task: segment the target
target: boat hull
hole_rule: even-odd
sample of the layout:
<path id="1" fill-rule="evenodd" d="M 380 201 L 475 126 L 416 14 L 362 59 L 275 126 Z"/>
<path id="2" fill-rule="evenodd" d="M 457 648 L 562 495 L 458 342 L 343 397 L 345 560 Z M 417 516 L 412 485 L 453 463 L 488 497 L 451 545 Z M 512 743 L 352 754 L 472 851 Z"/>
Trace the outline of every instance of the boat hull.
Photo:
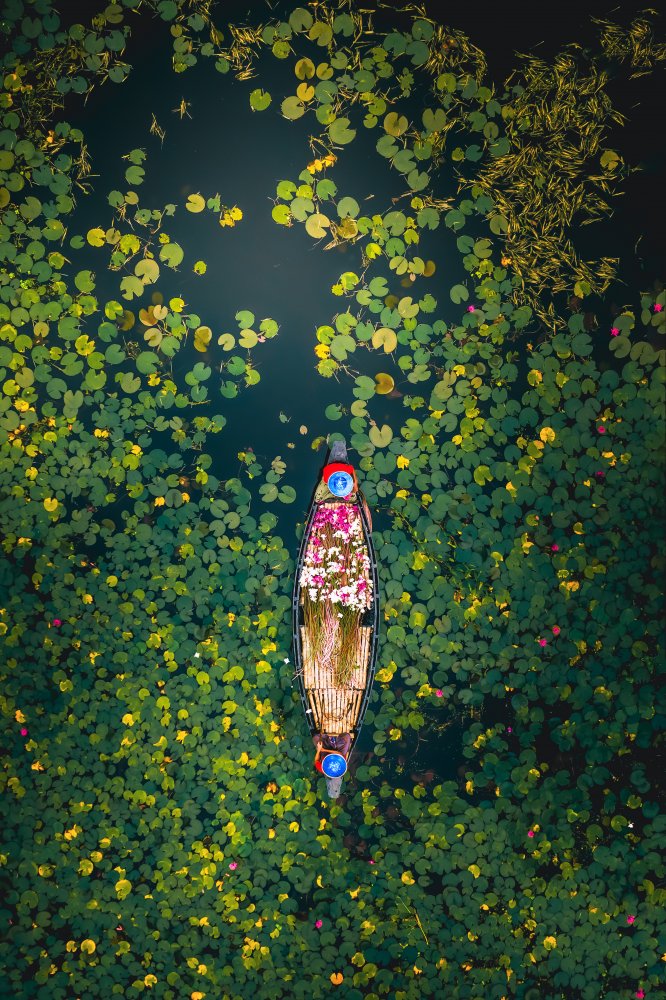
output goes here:
<path id="1" fill-rule="evenodd" d="M 322 478 L 314 492 L 304 529 L 298 558 L 292 605 L 293 625 L 293 649 L 295 670 L 306 720 L 311 734 L 319 733 L 333 735 L 349 732 L 352 738 L 348 758 L 352 753 L 360 732 L 374 681 L 379 629 L 379 598 L 377 565 L 372 539 L 372 528 L 367 503 L 360 489 L 354 489 L 347 499 L 331 496 Z M 303 614 L 304 589 L 299 582 L 312 536 L 317 512 L 325 505 L 335 508 L 338 504 L 353 507 L 358 515 L 363 537 L 363 549 L 368 557 L 367 574 L 373 588 L 369 607 L 362 613 L 357 634 L 356 661 L 358 665 L 344 685 L 333 685 L 331 669 L 317 661 L 311 649 Z M 330 458 L 341 458 L 340 442 L 337 448 Z"/>

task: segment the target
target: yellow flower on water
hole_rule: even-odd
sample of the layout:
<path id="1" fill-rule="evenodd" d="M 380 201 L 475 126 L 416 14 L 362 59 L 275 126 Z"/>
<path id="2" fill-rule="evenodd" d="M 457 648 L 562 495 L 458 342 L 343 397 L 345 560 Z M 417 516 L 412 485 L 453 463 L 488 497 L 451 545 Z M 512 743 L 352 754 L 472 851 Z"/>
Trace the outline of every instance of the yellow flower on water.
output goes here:
<path id="1" fill-rule="evenodd" d="M 410 463 L 410 459 L 402 455 L 398 455 L 396 462 L 398 468 L 403 469 L 408 467 Z"/>
<path id="2" fill-rule="evenodd" d="M 320 343 L 315 346 L 314 351 L 317 356 L 322 359 L 329 357 L 330 353 L 330 348 L 327 344 Z"/>
<path id="3" fill-rule="evenodd" d="M 156 497 L 154 501 L 154 505 L 157 506 L 163 506 L 165 503 L 165 498 L 163 497 Z"/>

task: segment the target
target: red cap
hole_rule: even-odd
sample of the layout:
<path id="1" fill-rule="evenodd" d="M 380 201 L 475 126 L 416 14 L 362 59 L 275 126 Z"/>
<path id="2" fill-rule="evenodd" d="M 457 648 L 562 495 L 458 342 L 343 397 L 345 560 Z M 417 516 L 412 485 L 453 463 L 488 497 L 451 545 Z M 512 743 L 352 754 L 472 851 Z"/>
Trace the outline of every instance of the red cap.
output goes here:
<path id="1" fill-rule="evenodd" d="M 358 491 L 358 484 L 354 467 L 352 465 L 344 463 L 334 462 L 326 465 L 323 471 L 322 477 L 323 481 L 328 484 L 329 477 L 337 472 L 344 472 L 350 475 L 353 481 L 354 486 L 354 490 Z"/>

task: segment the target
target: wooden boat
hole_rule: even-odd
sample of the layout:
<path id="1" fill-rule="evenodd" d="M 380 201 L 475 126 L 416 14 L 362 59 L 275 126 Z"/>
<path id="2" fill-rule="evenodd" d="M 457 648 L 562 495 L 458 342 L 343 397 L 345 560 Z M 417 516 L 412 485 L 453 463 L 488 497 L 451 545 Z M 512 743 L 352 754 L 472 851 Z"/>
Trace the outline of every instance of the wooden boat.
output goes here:
<path id="1" fill-rule="evenodd" d="M 358 486 L 355 471 L 347 460 L 346 442 L 342 440 L 334 442 L 312 498 L 301 542 L 292 599 L 293 625 L 293 652 L 300 693 L 310 734 L 335 735 L 348 733 L 352 736 L 347 761 L 355 746 L 367 708 L 375 674 L 379 625 L 379 599 L 377 566 L 372 540 L 372 520 L 366 500 Z M 341 682 L 339 669 L 339 649 L 329 647 L 328 654 L 315 651 L 308 628 L 307 607 L 314 608 L 308 593 L 309 568 L 317 550 L 321 522 L 329 515 L 319 513 L 325 510 L 353 525 L 356 549 L 361 555 L 355 565 L 362 564 L 363 570 L 350 575 L 368 582 L 357 585 L 364 588 L 365 606 L 359 609 L 357 625 L 353 630 L 355 645 L 347 644 L 346 674 Z M 334 798 L 339 794 L 341 778 L 329 778 L 327 782 L 329 794 Z M 327 605 L 331 615 L 337 614 L 336 605 L 328 600 L 316 604 L 319 609 Z M 343 481 L 351 492 L 335 495 L 328 486 L 340 487 Z M 341 473 L 352 479 L 330 478 Z M 346 508 L 344 513 L 334 514 L 338 507 Z"/>

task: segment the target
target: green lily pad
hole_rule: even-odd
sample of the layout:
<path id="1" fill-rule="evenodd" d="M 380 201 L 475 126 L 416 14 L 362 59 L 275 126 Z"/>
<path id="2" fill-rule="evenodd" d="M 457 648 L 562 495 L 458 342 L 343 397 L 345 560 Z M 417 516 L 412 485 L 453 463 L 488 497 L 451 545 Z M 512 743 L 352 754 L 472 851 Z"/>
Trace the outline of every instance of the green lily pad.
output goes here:
<path id="1" fill-rule="evenodd" d="M 302 101 L 296 96 L 292 95 L 283 100 L 281 106 L 282 116 L 293 121 L 298 119 L 304 115 L 306 108 Z"/>
<path id="2" fill-rule="evenodd" d="M 198 193 L 188 195 L 188 198 L 185 206 L 188 211 L 192 213 L 200 213 L 205 209 L 206 205 L 204 197 Z"/>
<path id="3" fill-rule="evenodd" d="M 393 433 L 391 427 L 384 423 L 381 428 L 378 426 L 372 426 L 369 431 L 368 434 L 370 441 L 377 447 L 387 447 L 391 442 L 393 438 Z"/>
<path id="4" fill-rule="evenodd" d="M 356 130 L 350 127 L 350 119 L 345 117 L 341 117 L 334 120 L 328 127 L 328 131 L 331 142 L 338 145 L 344 145 L 352 142 L 356 135 Z"/>
<path id="5" fill-rule="evenodd" d="M 253 111 L 264 111 L 270 106 L 272 99 L 270 93 L 259 88 L 252 91 L 250 95 L 250 106 Z"/>
<path id="6" fill-rule="evenodd" d="M 330 225 L 330 219 L 326 216 L 320 213 L 314 213 L 306 218 L 305 226 L 307 233 L 312 237 L 317 239 L 326 236 L 326 230 Z"/>
<path id="7" fill-rule="evenodd" d="M 451 300 L 456 304 L 467 301 L 469 298 L 469 293 L 466 287 L 461 284 L 456 284 L 451 288 L 450 293 Z"/>

